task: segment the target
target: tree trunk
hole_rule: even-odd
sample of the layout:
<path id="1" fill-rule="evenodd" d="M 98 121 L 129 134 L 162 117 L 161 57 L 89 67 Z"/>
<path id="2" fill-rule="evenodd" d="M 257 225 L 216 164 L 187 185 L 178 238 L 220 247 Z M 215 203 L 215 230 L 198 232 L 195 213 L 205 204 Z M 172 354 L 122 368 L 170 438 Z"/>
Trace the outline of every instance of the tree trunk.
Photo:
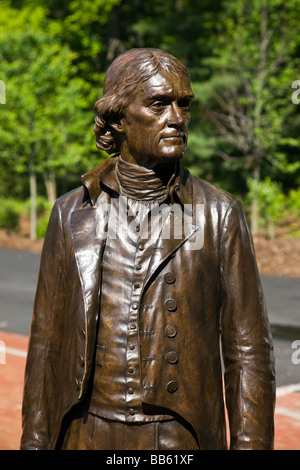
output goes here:
<path id="1" fill-rule="evenodd" d="M 106 59 L 109 64 L 120 54 L 126 51 L 123 43 L 121 39 L 121 19 L 122 5 L 115 5 L 112 10 L 109 17 L 108 22 L 108 44 L 107 55 Z"/>
<path id="2" fill-rule="evenodd" d="M 37 183 L 36 174 L 35 170 L 34 163 L 31 161 L 29 165 L 29 169 L 30 189 L 30 239 L 32 240 L 36 240 L 37 218 Z"/>
<path id="3" fill-rule="evenodd" d="M 253 235 L 257 235 L 258 234 L 259 224 L 259 213 L 258 196 L 256 195 L 255 194 L 251 203 L 251 230 Z M 254 163 L 253 177 L 255 184 L 260 182 L 260 171 L 259 162 L 257 158 L 255 158 Z"/>
<path id="4" fill-rule="evenodd" d="M 55 202 L 57 198 L 56 185 L 56 180 L 54 172 L 50 172 L 49 176 L 45 179 L 45 183 L 47 194 L 47 198 L 50 205 L 52 206 Z"/>

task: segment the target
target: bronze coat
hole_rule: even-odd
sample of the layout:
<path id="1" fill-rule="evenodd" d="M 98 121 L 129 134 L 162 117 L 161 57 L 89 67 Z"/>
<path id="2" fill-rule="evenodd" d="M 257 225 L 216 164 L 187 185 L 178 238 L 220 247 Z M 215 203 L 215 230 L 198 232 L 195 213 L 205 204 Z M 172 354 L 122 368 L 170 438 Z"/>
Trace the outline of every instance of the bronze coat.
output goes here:
<path id="1" fill-rule="evenodd" d="M 185 172 L 181 177 L 178 193 L 182 204 L 204 204 L 204 218 L 195 221 L 195 211 L 191 213 L 183 237 L 174 239 L 158 239 L 144 284 L 141 305 L 151 303 L 159 314 L 155 316 L 157 336 L 152 352 L 158 359 L 142 370 L 143 402 L 172 410 L 191 423 L 198 437 L 200 449 L 226 449 L 226 440 L 220 343 L 221 336 L 225 374 L 226 401 L 230 425 L 231 449 L 273 449 L 273 421 L 275 386 L 272 342 L 263 294 L 258 273 L 250 234 L 241 203 L 231 195 Z M 114 158 L 110 158 L 83 177 L 84 186 L 60 198 L 54 206 L 44 244 L 34 309 L 26 371 L 23 407 L 23 433 L 21 443 L 21 449 L 55 449 L 63 417 L 84 397 L 92 367 L 99 307 L 100 257 L 104 243 L 108 211 L 109 197 L 100 187 L 99 179 L 103 173 L 109 178 L 114 169 Z M 197 230 L 203 230 L 203 247 L 198 250 L 191 250 L 191 240 Z M 176 324 L 177 334 L 171 344 L 164 331 L 168 323 Z M 165 307 L 165 301 L 170 298 L 176 301 L 176 310 L 171 318 Z M 170 349 L 175 350 L 178 360 L 171 365 L 165 358 Z M 175 273 L 176 281 L 171 284 L 163 281 L 166 272 Z M 171 391 L 166 390 L 169 382 L 176 383 Z"/>

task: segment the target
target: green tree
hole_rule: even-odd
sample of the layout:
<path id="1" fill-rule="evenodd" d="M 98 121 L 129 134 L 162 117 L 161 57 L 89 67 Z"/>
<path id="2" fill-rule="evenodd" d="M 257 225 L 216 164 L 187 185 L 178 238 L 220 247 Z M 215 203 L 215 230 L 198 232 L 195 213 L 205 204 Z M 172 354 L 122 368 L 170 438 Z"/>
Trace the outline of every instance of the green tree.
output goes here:
<path id="1" fill-rule="evenodd" d="M 55 197 L 55 184 L 59 195 L 78 184 L 78 175 L 107 156 L 98 152 L 94 144 L 92 106 L 101 94 L 104 75 L 109 64 L 121 52 L 133 47 L 159 47 L 177 56 L 189 67 L 196 99 L 193 104 L 188 146 L 184 163 L 194 174 L 218 184 L 235 193 L 247 192 L 249 176 L 257 182 L 267 177 L 283 183 L 284 192 L 299 185 L 299 107 L 292 103 L 292 83 L 298 79 L 300 42 L 298 30 L 299 0 L 255 0 L 250 3 L 243 0 L 178 0 L 171 2 L 159 0 L 75 0 L 12 0 L 1 2 L 0 33 L 0 80 L 6 80 L 8 102 L 0 107 L 0 196 L 9 192 L 22 198 L 27 197 L 30 156 L 29 147 L 34 150 L 33 167 L 39 194 L 47 188 L 48 198 L 52 201 Z M 258 218 L 256 198 L 252 201 L 253 229 Z M 14 178 L 1 176 L 11 174 Z"/>
<path id="2" fill-rule="evenodd" d="M 300 42 L 300 36 L 298 32 L 298 20 L 300 12 L 300 3 L 296 0 L 255 0 L 250 3 L 243 0 L 224 1 L 224 19 L 219 25 L 219 43 L 214 52 L 214 56 L 205 60 L 214 70 L 212 78 L 203 86 L 206 98 L 206 114 L 220 135 L 214 152 L 225 161 L 226 168 L 238 169 L 239 175 L 246 179 L 250 172 L 252 178 L 257 184 L 263 175 L 274 177 L 278 173 L 296 173 L 300 169 L 299 161 L 295 161 L 295 155 L 299 150 L 300 140 L 291 132 L 299 126 L 299 118 L 291 101 L 291 85 L 297 76 L 299 68 L 299 60 L 296 55 Z M 252 229 L 255 234 L 258 228 L 258 201 L 253 197 L 252 204 Z M 291 153 L 292 159 L 288 160 Z"/>
<path id="3" fill-rule="evenodd" d="M 67 45 L 62 46 L 48 24 L 44 8 L 23 8 L 17 16 L 12 8 L 7 5 L 3 8 L 0 23 L 0 49 L 1 77 L 6 83 L 6 103 L 0 110 L 0 159 L 9 172 L 29 176 L 31 207 L 31 238 L 36 238 L 36 212 L 37 182 L 39 177 L 43 177 L 51 203 L 55 198 L 55 175 L 74 171 L 74 166 L 83 168 L 83 161 L 91 160 L 92 148 L 94 147 L 92 129 L 93 115 L 91 108 L 87 110 L 86 96 L 91 97 L 90 85 L 76 75 L 76 69 L 74 65 L 75 53 L 71 51 Z"/>
<path id="4" fill-rule="evenodd" d="M 248 191 L 247 198 L 250 203 L 254 200 L 258 203 L 258 208 L 259 218 L 258 222 L 266 231 L 267 237 L 271 239 L 275 237 L 275 230 L 277 222 L 282 222 L 286 214 L 285 197 L 282 191 L 280 184 L 271 180 L 268 176 L 264 180 L 258 181 L 251 179 L 247 180 Z"/>
<path id="5" fill-rule="evenodd" d="M 92 89 L 101 94 L 103 80 L 107 67 L 118 54 L 132 47 L 159 47 L 180 58 L 188 67 L 191 73 L 193 89 L 197 92 L 202 82 L 210 76 L 211 68 L 203 64 L 202 59 L 210 54 L 216 42 L 218 19 L 221 13 L 222 0 L 183 0 L 168 2 L 161 0 L 97 0 L 92 4 L 87 0 L 66 0 L 62 3 L 58 0 L 15 0 L 15 5 L 22 9 L 27 5 L 43 6 L 46 10 L 48 19 L 51 20 L 51 27 L 62 44 L 67 44 L 75 54 L 74 63 L 77 69 L 77 75 L 90 84 Z M 200 88 L 193 110 L 192 121 L 190 127 L 190 140 L 184 163 L 198 176 L 209 177 L 215 164 L 212 158 L 215 136 L 209 136 L 207 132 L 207 124 L 197 103 L 202 93 Z"/>

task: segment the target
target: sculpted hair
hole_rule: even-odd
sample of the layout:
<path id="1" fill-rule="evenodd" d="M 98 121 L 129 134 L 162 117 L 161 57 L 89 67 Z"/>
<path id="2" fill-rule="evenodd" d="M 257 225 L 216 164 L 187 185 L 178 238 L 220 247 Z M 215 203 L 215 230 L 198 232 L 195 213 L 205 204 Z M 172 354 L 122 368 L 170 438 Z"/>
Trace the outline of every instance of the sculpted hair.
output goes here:
<path id="1" fill-rule="evenodd" d="M 159 49 L 149 48 L 130 49 L 117 57 L 108 69 L 104 80 L 103 95 L 95 104 L 94 109 L 97 113 L 95 120 L 94 130 L 96 137 L 96 145 L 98 149 L 103 150 L 110 154 L 116 153 L 120 151 L 120 146 L 119 137 L 109 123 L 120 121 L 127 107 L 134 97 L 138 84 L 147 80 L 163 69 L 179 76 L 186 76 L 190 79 L 189 73 L 185 66 L 175 57 Z"/>

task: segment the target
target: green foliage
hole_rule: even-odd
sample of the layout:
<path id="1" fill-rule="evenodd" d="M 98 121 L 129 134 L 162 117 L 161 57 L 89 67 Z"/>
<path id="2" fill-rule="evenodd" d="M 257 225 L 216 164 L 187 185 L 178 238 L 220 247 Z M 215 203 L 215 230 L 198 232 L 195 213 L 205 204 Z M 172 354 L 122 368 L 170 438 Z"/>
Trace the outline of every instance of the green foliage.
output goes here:
<path id="1" fill-rule="evenodd" d="M 300 219 L 300 187 L 296 189 L 291 189 L 289 192 L 287 200 L 287 207 L 289 212 L 293 217 L 299 221 Z"/>
<path id="2" fill-rule="evenodd" d="M 20 220 L 21 216 L 29 219 L 30 213 L 30 199 L 26 200 L 25 202 L 10 198 L 0 198 L 0 228 L 5 230 L 9 233 L 18 232 L 20 228 Z M 37 202 L 37 238 L 43 238 L 45 235 L 49 220 L 52 208 L 47 199 L 42 197 L 38 197 Z"/>
<path id="3" fill-rule="evenodd" d="M 39 196 L 36 201 L 36 209 L 37 221 L 36 234 L 37 238 L 44 238 L 48 224 L 50 215 L 51 215 L 52 206 L 49 202 L 45 197 Z M 28 218 L 30 217 L 30 211 L 31 203 L 30 198 L 23 203 L 21 207 L 21 211 L 24 216 Z"/>
<path id="4" fill-rule="evenodd" d="M 50 211 L 46 211 L 46 213 L 38 218 L 37 223 L 37 234 L 36 232 L 37 238 L 44 238 L 45 236 L 48 225 L 50 215 Z"/>
<path id="5" fill-rule="evenodd" d="M 49 202 L 45 197 L 39 196 L 36 201 L 37 212 L 37 216 L 38 218 L 43 217 L 51 212 L 52 206 Z M 31 216 L 30 215 L 30 209 L 31 203 L 30 199 L 28 199 L 22 203 L 21 208 L 21 212 L 27 217 Z"/>
<path id="6" fill-rule="evenodd" d="M 283 221 L 286 215 L 286 198 L 282 191 L 281 185 L 267 177 L 262 181 L 258 182 L 254 180 L 250 179 L 247 182 L 249 191 L 247 196 L 247 200 L 250 205 L 255 199 L 258 203 L 259 215 L 259 222 L 261 226 L 266 228 L 268 237 L 273 238 L 275 235 L 275 227 L 276 223 Z"/>
<path id="7" fill-rule="evenodd" d="M 295 128 L 300 125 L 296 106 L 291 103 L 291 85 L 299 71 L 299 60 L 297 52 L 300 42 L 297 23 L 300 12 L 300 3 L 293 0 L 282 1 L 258 0 L 248 3 L 243 0 L 223 1 L 224 8 L 222 20 L 218 24 L 218 40 L 212 56 L 204 59 L 213 72 L 204 87 L 205 111 L 219 137 L 216 147 L 216 152 L 224 161 L 224 167 L 229 165 L 243 177 L 244 170 L 251 171 L 254 177 L 266 175 L 278 179 L 285 173 L 299 173 L 298 157 L 300 142 L 295 133 Z"/>
<path id="8" fill-rule="evenodd" d="M 46 198 L 40 197 L 37 200 L 37 230 L 36 234 L 37 238 L 44 238 L 48 224 L 51 213 L 52 207 L 48 200 Z"/>
<path id="9" fill-rule="evenodd" d="M 15 11 L 7 6 L 0 20 L 0 48 L 1 76 L 6 83 L 7 103 L 0 110 L 0 159 L 6 163 L 7 169 L 12 174 L 16 172 L 26 176 L 33 169 L 39 178 L 47 179 L 49 173 L 55 171 L 58 177 L 66 178 L 73 170 L 80 173 L 87 170 L 96 160 L 93 154 L 100 158 L 100 152 L 96 152 L 92 127 L 94 115 L 92 109 L 93 104 L 97 97 L 97 91 L 92 91 L 89 83 L 78 75 L 78 69 L 75 64 L 78 54 L 66 44 L 61 44 L 59 35 L 52 33 L 52 28 L 46 17 L 46 10 L 41 7 L 21 9 L 19 17 Z"/>
<path id="10" fill-rule="evenodd" d="M 19 227 L 20 216 L 22 208 L 21 203 L 13 199 L 7 198 L 0 198 L 0 228 L 5 229 L 8 233 L 18 231 Z"/>
<path id="11" fill-rule="evenodd" d="M 189 145 L 183 162 L 193 173 L 235 194 L 245 194 L 250 190 L 247 200 L 250 204 L 256 196 L 259 200 L 260 221 L 270 227 L 277 225 L 276 215 L 281 203 L 281 185 L 287 195 L 286 210 L 297 214 L 298 194 L 293 192 L 300 181 L 299 147 L 300 107 L 292 103 L 292 81 L 299 79 L 300 34 L 299 30 L 300 4 L 298 0 L 256 0 L 249 2 L 241 0 L 178 0 L 171 2 L 160 0 L 66 0 L 3 0 L 1 4 L 0 27 L 0 79 L 6 83 L 6 104 L 0 104 L 0 197 L 10 196 L 22 200 L 28 199 L 30 193 L 29 176 L 36 178 L 38 196 L 46 197 L 49 181 L 54 178 L 58 196 L 80 184 L 80 175 L 108 156 L 96 150 L 93 129 L 94 114 L 93 105 L 102 93 L 102 84 L 107 67 L 118 54 L 132 47 L 156 47 L 164 49 L 178 57 L 188 66 L 195 95 L 189 134 Z M 48 211 L 38 215 L 38 234 L 44 233 Z M 262 180 L 260 188 L 246 185 L 250 174 L 254 180 Z M 262 201 L 272 199 L 267 209 Z"/>

